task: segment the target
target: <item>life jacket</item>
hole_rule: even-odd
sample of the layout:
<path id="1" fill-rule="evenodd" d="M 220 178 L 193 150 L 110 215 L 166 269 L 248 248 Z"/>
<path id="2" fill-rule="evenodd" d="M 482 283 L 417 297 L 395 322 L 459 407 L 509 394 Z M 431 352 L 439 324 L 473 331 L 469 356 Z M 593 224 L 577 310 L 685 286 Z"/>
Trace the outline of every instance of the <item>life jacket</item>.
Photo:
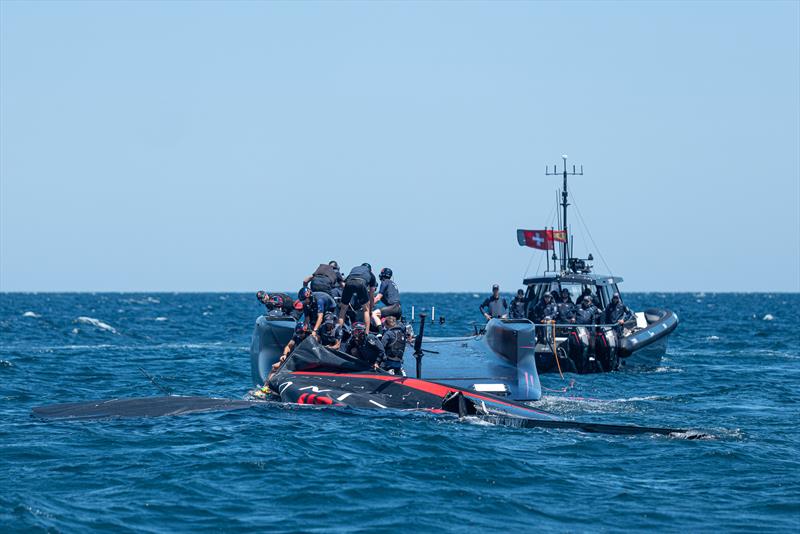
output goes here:
<path id="1" fill-rule="evenodd" d="M 402 361 L 407 341 L 405 328 L 400 326 L 395 326 L 389 330 L 384 335 L 388 334 L 388 332 L 393 332 L 392 341 L 385 346 L 386 356 L 391 359 Z"/>

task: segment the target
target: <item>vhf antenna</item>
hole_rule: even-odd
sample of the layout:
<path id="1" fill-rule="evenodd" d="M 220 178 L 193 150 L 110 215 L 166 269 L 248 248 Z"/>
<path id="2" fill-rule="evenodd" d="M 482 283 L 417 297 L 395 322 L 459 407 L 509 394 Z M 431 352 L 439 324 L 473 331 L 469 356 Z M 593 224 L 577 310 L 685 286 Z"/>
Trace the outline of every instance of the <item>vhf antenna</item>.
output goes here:
<path id="1" fill-rule="evenodd" d="M 583 165 L 580 166 L 580 171 L 578 172 L 575 165 L 572 166 L 572 171 L 568 173 L 567 166 L 568 155 L 562 155 L 563 165 L 562 173 L 557 171 L 557 165 L 554 165 L 551 173 L 549 166 L 546 166 L 546 176 L 552 176 L 563 175 L 563 188 L 561 192 L 562 198 L 561 204 L 563 211 L 562 225 L 560 229 L 564 238 L 561 244 L 561 266 L 563 272 L 567 271 L 568 265 L 568 243 L 567 208 L 569 206 L 568 199 L 568 189 L 567 184 L 568 180 L 568 176 L 583 176 Z"/>

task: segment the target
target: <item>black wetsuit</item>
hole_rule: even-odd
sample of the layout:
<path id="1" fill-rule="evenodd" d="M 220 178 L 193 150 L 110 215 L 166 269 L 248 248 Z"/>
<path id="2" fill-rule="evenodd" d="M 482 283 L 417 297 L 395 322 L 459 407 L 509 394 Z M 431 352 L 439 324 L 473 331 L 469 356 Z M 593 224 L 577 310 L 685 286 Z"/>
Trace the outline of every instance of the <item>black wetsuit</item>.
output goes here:
<path id="1" fill-rule="evenodd" d="M 369 288 L 377 288 L 377 282 L 370 268 L 362 265 L 352 268 L 345 281 L 345 285 L 341 299 L 341 306 L 351 305 L 356 311 L 369 302 Z"/>
<path id="2" fill-rule="evenodd" d="M 372 364 L 385 360 L 386 356 L 385 350 L 383 345 L 374 334 L 367 334 L 359 341 L 355 336 L 351 336 L 345 347 L 345 352 L 366 362 Z"/>
<path id="3" fill-rule="evenodd" d="M 529 317 L 536 325 L 536 333 L 537 341 L 544 342 L 546 339 L 547 326 L 541 324 L 546 320 L 555 320 L 558 314 L 558 308 L 551 298 L 549 302 L 542 299 L 533 308 Z"/>
<path id="4" fill-rule="evenodd" d="M 482 314 L 487 314 L 493 318 L 499 318 L 507 314 L 508 309 L 508 305 L 506 300 L 500 296 L 494 297 L 493 295 L 486 298 L 480 305 L 479 309 Z"/>
<path id="5" fill-rule="evenodd" d="M 523 297 L 515 297 L 510 304 L 509 313 L 509 317 L 513 319 L 522 319 L 526 318 L 526 308 L 527 300 Z"/>
<path id="6" fill-rule="evenodd" d="M 305 322 L 311 326 L 316 322 L 319 313 L 336 313 L 337 306 L 333 298 L 328 293 L 320 292 L 314 292 L 309 304 L 304 303 L 303 312 L 306 320 Z"/>
<path id="7" fill-rule="evenodd" d="M 558 324 L 566 324 L 570 322 L 575 318 L 575 306 L 572 302 L 571 299 L 567 299 L 567 301 L 560 301 L 556 303 L 556 305 L 558 312 L 556 320 Z"/>
<path id="8" fill-rule="evenodd" d="M 378 293 L 381 294 L 381 298 L 380 302 L 385 305 L 380 309 L 381 317 L 395 316 L 399 320 L 402 315 L 402 310 L 400 302 L 400 295 L 397 286 L 393 280 L 389 279 L 386 279 L 381 281 Z"/>
<path id="9" fill-rule="evenodd" d="M 399 325 L 385 331 L 381 339 L 385 352 L 385 358 L 377 362 L 383 369 L 398 374 L 402 374 L 403 357 L 406 345 L 406 332 L 403 326 Z"/>
<path id="10" fill-rule="evenodd" d="M 330 347 L 334 346 L 338 342 L 342 342 L 343 332 L 341 328 L 336 327 L 335 320 L 326 318 L 318 333 L 320 342 L 323 346 Z"/>
<path id="11" fill-rule="evenodd" d="M 341 273 L 333 267 L 327 264 L 320 264 L 313 274 L 310 283 L 311 290 L 315 292 L 324 292 L 334 297 L 334 290 L 340 287 L 343 280 Z"/>
<path id="12" fill-rule="evenodd" d="M 600 317 L 600 312 L 598 308 L 592 304 L 586 307 L 582 305 L 575 308 L 575 320 L 576 324 L 585 325 L 592 325 L 597 324 L 597 322 Z"/>

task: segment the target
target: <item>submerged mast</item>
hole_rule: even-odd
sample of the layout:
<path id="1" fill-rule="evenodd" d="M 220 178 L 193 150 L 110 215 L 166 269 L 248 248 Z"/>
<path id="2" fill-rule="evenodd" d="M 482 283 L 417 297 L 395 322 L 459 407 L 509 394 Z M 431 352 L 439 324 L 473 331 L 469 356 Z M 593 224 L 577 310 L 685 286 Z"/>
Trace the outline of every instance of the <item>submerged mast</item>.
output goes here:
<path id="1" fill-rule="evenodd" d="M 576 171 L 576 166 L 573 164 L 572 172 L 568 172 L 567 167 L 568 155 L 562 155 L 563 163 L 563 172 L 558 174 L 556 164 L 553 168 L 553 172 L 550 172 L 549 167 L 546 167 L 546 176 L 562 174 L 563 178 L 563 187 L 561 193 L 562 199 L 561 204 L 563 211 L 563 215 L 561 219 L 559 229 L 564 237 L 564 239 L 561 243 L 561 268 L 562 272 L 567 271 L 568 267 L 569 245 L 567 218 L 567 209 L 569 205 L 568 198 L 568 176 L 573 175 L 583 175 L 583 167 L 581 164 L 580 172 Z"/>

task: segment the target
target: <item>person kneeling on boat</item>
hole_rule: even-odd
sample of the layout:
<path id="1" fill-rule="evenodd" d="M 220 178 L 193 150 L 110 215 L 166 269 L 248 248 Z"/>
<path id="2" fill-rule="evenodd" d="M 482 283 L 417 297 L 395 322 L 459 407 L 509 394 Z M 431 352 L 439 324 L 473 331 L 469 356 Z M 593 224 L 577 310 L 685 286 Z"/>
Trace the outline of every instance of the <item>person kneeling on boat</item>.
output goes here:
<path id="1" fill-rule="evenodd" d="M 269 294 L 264 291 L 258 291 L 256 295 L 258 301 L 263 303 L 267 310 L 267 316 L 272 317 L 290 316 L 293 309 L 294 300 L 285 293 L 275 293 Z"/>
<path id="2" fill-rule="evenodd" d="M 538 303 L 533 308 L 529 317 L 532 322 L 537 325 L 536 330 L 537 341 L 541 343 L 546 342 L 547 326 L 540 326 L 551 322 L 556 319 L 558 313 L 558 309 L 554 302 L 550 293 L 546 292 Z"/>
<path id="3" fill-rule="evenodd" d="M 308 287 L 302 287 L 298 293 L 298 299 L 303 302 L 303 306 L 304 322 L 310 327 L 311 333 L 316 339 L 319 339 L 319 329 L 323 322 L 326 313 L 335 313 L 337 306 L 335 301 L 329 294 L 322 292 L 312 292 Z"/>
<path id="4" fill-rule="evenodd" d="M 279 360 L 273 365 L 265 383 L 268 383 L 273 374 L 276 373 L 296 347 L 298 345 L 310 335 L 310 331 L 305 323 L 299 322 L 295 327 L 294 333 L 292 337 L 285 347 Z"/>
<path id="5" fill-rule="evenodd" d="M 327 348 L 334 350 L 339 350 L 340 348 L 343 336 L 343 329 L 337 326 L 335 314 L 330 313 L 326 313 L 321 327 L 319 330 L 319 340 L 321 344 Z"/>
<path id="6" fill-rule="evenodd" d="M 350 272 L 345 280 L 345 286 L 341 297 L 338 324 L 342 326 L 349 307 L 356 311 L 363 310 L 363 322 L 366 326 L 366 332 L 368 333 L 371 319 L 370 310 L 374 296 L 374 291 L 377 287 L 377 282 L 371 269 L 371 265 L 365 262 L 361 265 L 353 268 Z"/>
<path id="7" fill-rule="evenodd" d="M 382 336 L 381 340 L 385 353 L 385 358 L 377 362 L 380 368 L 394 375 L 401 376 L 406 376 L 403 367 L 403 358 L 405 349 L 407 342 L 406 329 L 402 325 L 398 323 L 395 317 L 390 316 L 385 319 L 384 324 L 385 330 Z"/>
<path id="8" fill-rule="evenodd" d="M 400 319 L 402 315 L 402 310 L 400 302 L 400 295 L 396 284 L 392 279 L 393 273 L 390 268 L 384 268 L 379 272 L 380 285 L 378 292 L 375 296 L 373 302 L 373 309 L 372 317 L 375 324 L 379 326 L 382 318 L 391 316 Z M 376 309 L 374 308 L 379 302 L 383 303 L 384 307 Z"/>
<path id="9" fill-rule="evenodd" d="M 493 318 L 507 318 L 508 305 L 505 299 L 501 297 L 499 291 L 500 289 L 498 284 L 494 284 L 492 288 L 492 294 L 483 301 L 479 307 L 480 312 L 483 314 L 487 321 Z"/>
<path id="10" fill-rule="evenodd" d="M 386 359 L 386 355 L 384 347 L 380 340 L 373 334 L 368 333 L 365 324 L 361 322 L 357 322 L 353 324 L 352 333 L 345 346 L 345 352 L 361 360 L 378 369 L 378 362 L 382 362 Z"/>

